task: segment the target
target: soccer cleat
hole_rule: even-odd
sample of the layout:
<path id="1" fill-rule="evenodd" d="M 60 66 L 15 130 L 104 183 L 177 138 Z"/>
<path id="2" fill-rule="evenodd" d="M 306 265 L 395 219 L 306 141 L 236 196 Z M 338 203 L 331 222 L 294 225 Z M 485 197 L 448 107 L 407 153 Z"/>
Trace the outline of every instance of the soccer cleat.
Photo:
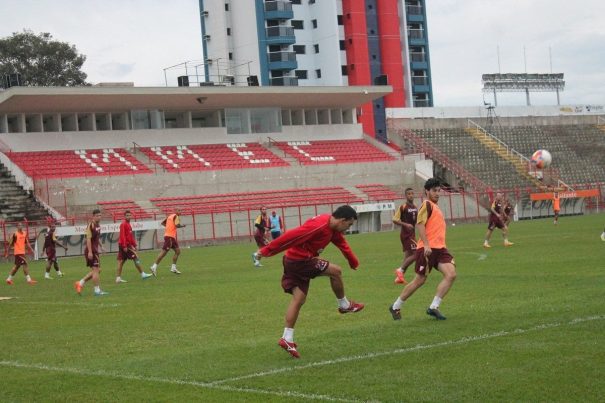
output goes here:
<path id="1" fill-rule="evenodd" d="M 289 342 L 287 341 L 283 338 L 281 338 L 278 343 L 279 346 L 283 349 L 287 351 L 292 357 L 296 358 L 300 358 L 300 355 L 296 348 L 297 348 L 297 344 L 293 342 Z"/>
<path id="2" fill-rule="evenodd" d="M 350 301 L 349 307 L 345 308 L 344 308 L 339 307 L 338 309 L 339 313 L 344 314 L 349 313 L 353 313 L 361 311 L 364 307 L 364 303 L 357 303 L 353 301 Z"/>
<path id="3" fill-rule="evenodd" d="M 446 317 L 441 314 L 438 308 L 432 309 L 429 307 L 426 312 L 429 315 L 434 317 L 438 320 L 446 320 Z"/>
<path id="4" fill-rule="evenodd" d="M 8 285 L 12 285 L 14 284 L 12 279 L 8 278 L 6 280 L 6 284 Z"/>
<path id="5" fill-rule="evenodd" d="M 49 275 L 47 275 L 43 278 L 45 278 L 45 280 L 53 280 L 53 278 Z"/>
<path id="6" fill-rule="evenodd" d="M 605 230 L 601 235 L 601 240 L 605 242 Z"/>
<path id="7" fill-rule="evenodd" d="M 181 272 L 179 270 L 175 268 L 171 268 L 170 271 L 175 274 L 181 274 Z"/>
<path id="8" fill-rule="evenodd" d="M 403 271 L 399 269 L 395 269 L 395 273 L 396 277 L 394 281 L 395 284 L 407 284 L 407 282 L 404 277 L 404 273 Z"/>
<path id="9" fill-rule="evenodd" d="M 150 268 L 151 274 L 155 277 L 157 277 L 157 268 L 151 267 Z"/>
<path id="10" fill-rule="evenodd" d="M 252 254 L 252 259 L 255 267 L 260 267 L 264 266 L 260 263 L 260 259 L 258 259 L 258 255 L 256 252 Z"/>
<path id="11" fill-rule="evenodd" d="M 401 320 L 401 314 L 400 309 L 393 309 L 392 305 L 389 306 L 389 311 L 391 314 L 394 320 Z"/>
<path id="12" fill-rule="evenodd" d="M 485 243 L 484 242 L 483 247 L 487 249 L 492 247 L 490 246 L 492 245 L 487 244 L 489 243 Z"/>
<path id="13" fill-rule="evenodd" d="M 57 275 L 59 277 L 64 277 L 64 274 L 62 272 L 58 272 Z"/>
<path id="14" fill-rule="evenodd" d="M 115 282 L 117 283 L 115 284 L 125 283 L 129 282 L 120 278 L 117 278 Z"/>
<path id="15" fill-rule="evenodd" d="M 141 278 L 144 280 L 149 278 L 152 277 L 152 274 L 149 274 L 144 272 L 141 274 Z"/>
<path id="16" fill-rule="evenodd" d="M 505 247 L 513 246 L 514 244 L 514 243 L 507 241 L 505 241 L 504 244 Z"/>
<path id="17" fill-rule="evenodd" d="M 77 281 L 74 283 L 74 287 L 76 291 L 80 296 L 82 291 L 82 286 L 79 281 Z"/>
<path id="18" fill-rule="evenodd" d="M 94 296 L 104 296 L 109 295 L 109 292 L 101 291 L 97 292 L 94 292 Z"/>
<path id="19" fill-rule="evenodd" d="M 38 283 L 39 282 L 33 279 L 30 280 L 29 280 L 26 282 L 30 285 L 34 285 Z"/>

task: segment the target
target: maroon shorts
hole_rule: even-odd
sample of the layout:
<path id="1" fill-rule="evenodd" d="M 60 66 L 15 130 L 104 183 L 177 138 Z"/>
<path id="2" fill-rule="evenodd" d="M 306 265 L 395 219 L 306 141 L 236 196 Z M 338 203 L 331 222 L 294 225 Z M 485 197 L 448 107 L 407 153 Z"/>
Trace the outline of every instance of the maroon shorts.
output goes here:
<path id="1" fill-rule="evenodd" d="M 57 260 L 56 255 L 56 248 L 55 248 L 50 247 L 45 249 L 45 253 L 47 257 L 47 261 L 51 262 L 55 262 Z"/>
<path id="2" fill-rule="evenodd" d="M 178 242 L 177 242 L 176 238 L 165 236 L 164 239 L 164 243 L 162 249 L 166 251 L 173 249 L 175 250 L 179 248 Z"/>
<path id="3" fill-rule="evenodd" d="M 118 251 L 117 258 L 118 261 L 125 261 L 129 259 L 131 260 L 135 260 L 135 262 L 138 258 L 138 257 L 135 252 L 130 249 L 129 248 L 125 253 L 121 247 Z"/>
<path id="4" fill-rule="evenodd" d="M 257 246 L 262 247 L 266 246 L 269 242 L 268 241 L 265 237 L 264 234 L 260 233 L 260 231 L 256 231 L 254 235 L 254 238 L 257 244 Z"/>
<path id="5" fill-rule="evenodd" d="M 90 268 L 99 268 L 100 266 L 100 257 L 98 253 L 93 253 L 93 255 L 92 259 L 89 259 L 87 250 L 85 252 L 86 266 Z"/>
<path id="6" fill-rule="evenodd" d="M 495 228 L 503 229 L 505 225 L 500 218 L 492 214 L 490 214 L 489 219 L 488 229 L 491 230 Z"/>
<path id="7" fill-rule="evenodd" d="M 311 279 L 321 275 L 327 268 L 329 266 L 329 262 L 325 260 L 317 258 L 313 258 L 308 260 L 291 260 L 284 256 L 283 259 L 283 264 L 284 270 L 281 282 L 282 287 L 286 293 L 292 294 L 294 288 L 297 287 L 306 295 L 307 295 Z"/>
<path id="8" fill-rule="evenodd" d="M 416 240 L 411 236 L 400 236 L 400 239 L 402 244 L 402 248 L 404 252 L 415 252 L 416 248 Z"/>
<path id="9" fill-rule="evenodd" d="M 24 254 L 16 254 L 18 255 L 14 255 L 14 264 L 17 266 L 26 265 L 27 263 L 26 259 Z"/>
<path id="10" fill-rule="evenodd" d="M 449 252 L 446 248 L 437 249 L 433 249 L 429 257 L 428 262 L 424 254 L 424 248 L 420 248 L 416 250 L 416 255 L 415 272 L 418 274 L 428 275 L 433 268 L 438 269 L 438 263 L 450 263 L 455 264 L 453 256 Z M 428 273 L 426 270 L 428 266 Z"/>

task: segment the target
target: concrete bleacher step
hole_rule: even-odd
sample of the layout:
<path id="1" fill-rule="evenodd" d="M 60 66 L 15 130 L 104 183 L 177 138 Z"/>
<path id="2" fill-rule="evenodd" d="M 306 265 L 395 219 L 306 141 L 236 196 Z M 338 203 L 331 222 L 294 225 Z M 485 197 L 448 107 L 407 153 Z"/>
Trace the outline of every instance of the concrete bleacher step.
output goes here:
<path id="1" fill-rule="evenodd" d="M 14 177 L 4 165 L 0 163 L 0 215 L 4 221 L 16 221 L 26 218 L 30 221 L 36 221 L 44 219 L 48 213 L 36 200 L 33 195 L 24 190 L 16 181 Z"/>

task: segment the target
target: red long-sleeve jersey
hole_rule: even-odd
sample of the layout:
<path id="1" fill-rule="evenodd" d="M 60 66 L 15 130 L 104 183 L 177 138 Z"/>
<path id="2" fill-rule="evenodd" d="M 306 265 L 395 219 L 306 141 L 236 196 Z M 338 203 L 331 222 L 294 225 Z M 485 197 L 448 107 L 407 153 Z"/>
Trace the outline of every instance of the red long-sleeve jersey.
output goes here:
<path id="1" fill-rule="evenodd" d="M 359 263 L 357 258 L 350 248 L 342 233 L 332 230 L 329 226 L 331 214 L 322 214 L 308 220 L 301 226 L 288 231 L 259 250 L 261 256 L 268 257 L 273 256 L 287 249 L 286 257 L 293 260 L 306 260 L 318 256 L 329 243 L 333 243 L 337 247 L 338 247 L 348 261 L 351 268 L 357 268 Z"/>
<path id="2" fill-rule="evenodd" d="M 136 247 L 137 243 L 134 237 L 133 233 L 132 228 L 129 222 L 123 221 L 120 225 L 119 246 L 122 248 Z"/>

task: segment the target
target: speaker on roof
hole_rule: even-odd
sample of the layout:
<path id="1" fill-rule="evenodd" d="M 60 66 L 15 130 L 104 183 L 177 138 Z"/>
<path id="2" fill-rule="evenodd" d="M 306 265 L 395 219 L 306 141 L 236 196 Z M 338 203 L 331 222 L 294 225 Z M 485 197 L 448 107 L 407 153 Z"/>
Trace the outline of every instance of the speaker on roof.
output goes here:
<path id="1" fill-rule="evenodd" d="M 4 87 L 8 89 L 8 88 L 22 85 L 22 81 L 21 74 L 17 73 L 14 73 L 10 74 L 5 74 L 4 79 Z"/>
<path id="2" fill-rule="evenodd" d="M 179 76 L 178 78 L 177 76 L 178 86 L 181 87 L 188 87 L 189 85 L 189 80 L 188 76 Z"/>
<path id="3" fill-rule="evenodd" d="M 255 75 L 251 76 L 248 76 L 247 78 L 247 82 L 248 86 L 259 86 L 258 77 Z"/>
<path id="4" fill-rule="evenodd" d="M 374 81 L 374 85 L 388 85 L 387 75 L 382 75 L 375 77 Z"/>

